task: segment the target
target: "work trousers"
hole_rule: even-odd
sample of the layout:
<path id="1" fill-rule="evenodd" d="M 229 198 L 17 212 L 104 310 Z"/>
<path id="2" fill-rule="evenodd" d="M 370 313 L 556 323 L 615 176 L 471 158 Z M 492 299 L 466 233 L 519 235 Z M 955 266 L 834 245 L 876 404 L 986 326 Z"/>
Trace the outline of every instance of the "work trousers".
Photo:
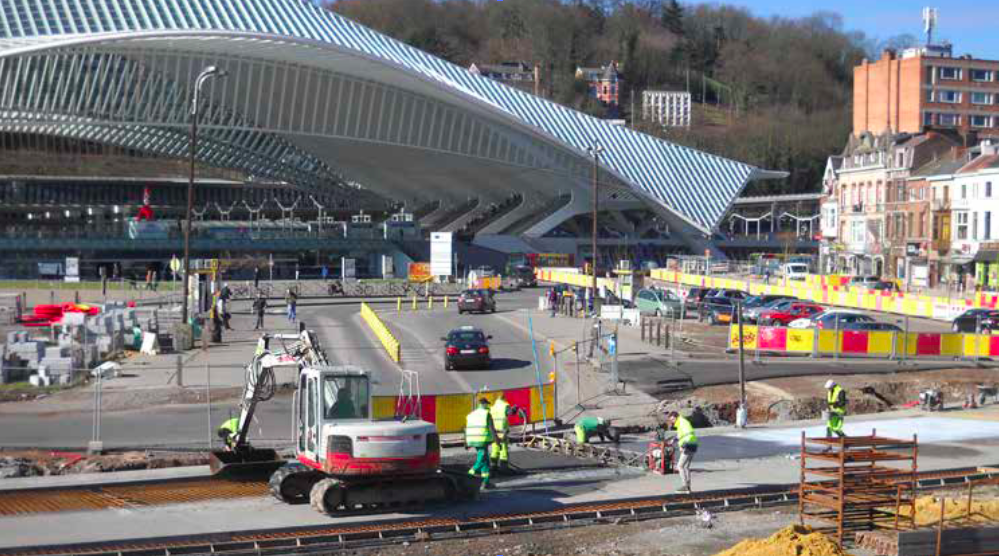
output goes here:
<path id="1" fill-rule="evenodd" d="M 264 313 L 259 311 L 256 315 L 255 331 L 259 329 L 264 328 Z"/>
<path id="2" fill-rule="evenodd" d="M 509 458 L 508 447 L 508 442 L 505 432 L 498 433 L 499 437 L 496 441 L 491 444 L 490 455 L 492 460 L 501 464 L 507 463 Z"/>
<path id="3" fill-rule="evenodd" d="M 689 490 L 691 487 L 691 465 L 694 454 L 690 451 L 687 450 L 680 447 L 680 454 L 677 465 L 678 469 L 683 485 L 683 487 Z"/>
<path id="4" fill-rule="evenodd" d="M 297 320 L 297 314 L 296 310 L 297 308 L 295 303 L 290 303 L 287 307 L 288 320 L 293 321 Z"/>
<path id="5" fill-rule="evenodd" d="M 473 466 L 468 472 L 469 475 L 477 476 L 481 477 L 483 486 L 487 484 L 490 477 L 490 470 L 489 445 L 475 448 L 477 453 L 475 462 Z"/>
<path id="6" fill-rule="evenodd" d="M 827 437 L 837 436 L 840 437 L 846 436 L 843 430 L 844 422 L 844 415 L 834 412 L 830 412 L 827 423 Z"/>

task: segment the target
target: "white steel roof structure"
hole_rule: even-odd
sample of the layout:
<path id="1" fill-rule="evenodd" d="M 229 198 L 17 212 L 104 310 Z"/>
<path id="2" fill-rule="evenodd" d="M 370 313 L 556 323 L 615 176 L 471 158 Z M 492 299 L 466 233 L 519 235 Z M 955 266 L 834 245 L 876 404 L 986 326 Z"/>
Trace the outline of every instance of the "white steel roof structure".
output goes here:
<path id="1" fill-rule="evenodd" d="M 498 201 L 520 192 L 538 205 L 568 193 L 577 201 L 572 210 L 582 214 L 590 191 L 592 161 L 585 150 L 598 141 L 604 149 L 601 162 L 602 201 L 650 207 L 679 225 L 706 233 L 715 228 L 748 180 L 776 176 L 751 166 L 663 141 L 583 114 L 482 77 L 302 0 L 2 0 L 0 7 L 0 129 L 85 138 L 173 156 L 183 156 L 187 145 L 191 83 L 204 66 L 218 65 L 230 75 L 207 85 L 201 126 L 205 139 L 197 154 L 203 161 L 322 190 L 325 194 L 359 194 L 343 183 L 350 179 L 391 200 L 415 203 L 438 200 L 459 204 L 473 197 Z"/>

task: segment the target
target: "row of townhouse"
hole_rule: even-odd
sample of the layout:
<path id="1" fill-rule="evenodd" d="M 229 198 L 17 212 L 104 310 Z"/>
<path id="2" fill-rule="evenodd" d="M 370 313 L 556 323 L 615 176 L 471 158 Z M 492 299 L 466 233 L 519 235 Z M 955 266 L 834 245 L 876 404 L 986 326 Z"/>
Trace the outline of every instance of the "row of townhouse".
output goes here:
<path id="1" fill-rule="evenodd" d="M 830 157 L 823 180 L 824 194 L 821 211 L 821 234 L 820 259 L 823 271 L 899 279 L 908 287 L 923 288 L 946 284 L 955 289 L 970 288 L 999 289 L 999 142 L 988 139 L 973 147 L 964 146 L 964 139 L 957 135 L 932 131 L 918 135 L 885 133 L 881 135 L 865 133 L 852 137 L 842 155 Z"/>

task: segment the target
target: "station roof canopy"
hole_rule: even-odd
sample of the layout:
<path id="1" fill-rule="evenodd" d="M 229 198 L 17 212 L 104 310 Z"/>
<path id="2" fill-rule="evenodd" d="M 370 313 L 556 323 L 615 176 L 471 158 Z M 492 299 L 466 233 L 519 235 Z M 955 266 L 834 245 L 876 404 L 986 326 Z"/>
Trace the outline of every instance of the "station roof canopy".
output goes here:
<path id="1" fill-rule="evenodd" d="M 779 177 L 749 165 L 668 142 L 578 112 L 473 73 L 303 0 L 64 0 L 60 2 L 11 2 L 0 13 L 0 90 L 16 92 L 0 96 L 0 129 L 78 137 L 179 157 L 186 155 L 192 85 L 202 69 L 212 64 L 229 72 L 227 78 L 210 80 L 205 87 L 197 157 L 206 162 L 243 169 L 255 175 L 313 187 L 324 195 L 360 195 L 351 181 L 384 198 L 414 204 L 442 199 L 458 203 L 473 197 L 496 203 L 518 192 L 540 204 L 568 192 L 583 197 L 589 196 L 593 160 L 587 148 L 600 144 L 600 180 L 616 201 L 631 200 L 705 232 L 714 229 L 749 180 Z"/>

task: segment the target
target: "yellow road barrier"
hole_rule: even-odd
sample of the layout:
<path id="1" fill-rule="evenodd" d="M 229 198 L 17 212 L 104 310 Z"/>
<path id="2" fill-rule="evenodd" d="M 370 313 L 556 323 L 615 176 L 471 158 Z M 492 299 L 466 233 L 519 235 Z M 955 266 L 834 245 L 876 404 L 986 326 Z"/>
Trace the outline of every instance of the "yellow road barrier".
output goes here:
<path id="1" fill-rule="evenodd" d="M 379 340 L 391 359 L 397 363 L 401 363 L 401 347 L 399 342 L 375 311 L 370 308 L 366 303 L 362 302 L 360 314 L 362 318 Z"/>

